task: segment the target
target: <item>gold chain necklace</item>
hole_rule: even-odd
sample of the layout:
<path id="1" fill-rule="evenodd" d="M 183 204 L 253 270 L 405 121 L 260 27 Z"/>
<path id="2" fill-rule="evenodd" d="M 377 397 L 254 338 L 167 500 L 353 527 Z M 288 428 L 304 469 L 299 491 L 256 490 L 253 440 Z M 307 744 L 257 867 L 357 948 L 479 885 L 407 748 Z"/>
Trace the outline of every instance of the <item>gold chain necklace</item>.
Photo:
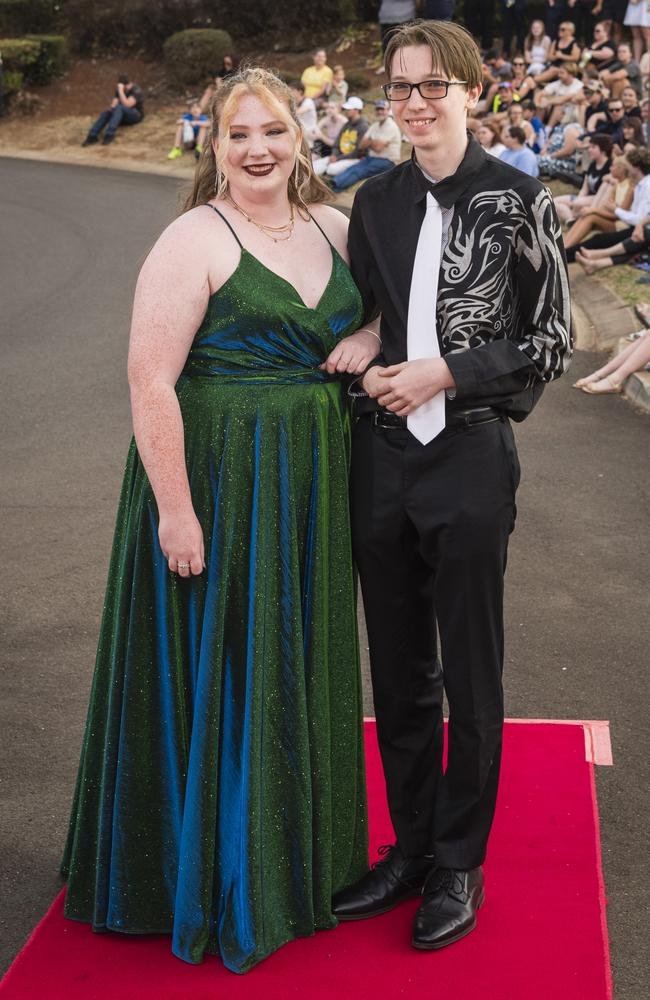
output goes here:
<path id="1" fill-rule="evenodd" d="M 275 243 L 288 241 L 292 238 L 295 224 L 295 218 L 294 207 L 292 203 L 290 205 L 290 219 L 288 223 L 280 226 L 272 226 L 261 223 L 252 217 L 228 194 L 227 196 L 228 200 L 239 213 L 250 223 L 254 225 L 265 235 Z M 282 236 L 275 236 L 274 233 L 286 233 L 288 230 L 288 235 Z"/>

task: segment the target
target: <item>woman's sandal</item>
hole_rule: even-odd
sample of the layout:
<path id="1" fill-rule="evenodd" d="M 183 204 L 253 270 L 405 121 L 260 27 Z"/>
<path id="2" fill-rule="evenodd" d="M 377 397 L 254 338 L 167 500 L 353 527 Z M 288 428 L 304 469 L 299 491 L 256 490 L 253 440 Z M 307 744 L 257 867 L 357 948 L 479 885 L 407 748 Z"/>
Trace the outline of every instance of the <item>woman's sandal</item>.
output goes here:
<path id="1" fill-rule="evenodd" d="M 623 383 L 616 383 L 612 381 L 610 376 L 608 376 L 598 381 L 582 386 L 582 391 L 591 394 L 619 394 L 623 392 Z"/>
<path id="2" fill-rule="evenodd" d="M 604 376 L 601 374 L 601 370 L 597 370 L 589 375 L 579 379 L 572 386 L 577 389 L 583 389 L 585 386 L 601 380 Z"/>

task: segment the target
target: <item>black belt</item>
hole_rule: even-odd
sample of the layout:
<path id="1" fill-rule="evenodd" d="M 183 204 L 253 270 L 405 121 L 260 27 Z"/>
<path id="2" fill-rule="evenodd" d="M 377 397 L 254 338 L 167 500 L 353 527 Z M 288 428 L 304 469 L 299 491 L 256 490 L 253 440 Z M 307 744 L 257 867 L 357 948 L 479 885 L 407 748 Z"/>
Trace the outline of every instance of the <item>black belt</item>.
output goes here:
<path id="1" fill-rule="evenodd" d="M 501 419 L 501 413 L 493 407 L 486 406 L 468 409 L 458 409 L 448 410 L 446 414 L 445 430 L 458 429 Z M 380 408 L 367 415 L 372 418 L 372 427 L 383 430 L 407 429 L 407 418 L 399 416 L 384 408 Z"/>

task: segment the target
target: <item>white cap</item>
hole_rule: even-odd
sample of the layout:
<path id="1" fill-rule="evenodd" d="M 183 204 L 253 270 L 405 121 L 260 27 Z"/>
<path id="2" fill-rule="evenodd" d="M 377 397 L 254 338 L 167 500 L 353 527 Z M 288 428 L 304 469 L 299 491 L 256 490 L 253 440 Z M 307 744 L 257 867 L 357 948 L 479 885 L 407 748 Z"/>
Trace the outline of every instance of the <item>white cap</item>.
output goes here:
<path id="1" fill-rule="evenodd" d="M 349 109 L 363 110 L 364 105 L 362 100 L 356 96 L 352 96 L 347 99 L 341 106 L 343 110 L 351 110 Z"/>

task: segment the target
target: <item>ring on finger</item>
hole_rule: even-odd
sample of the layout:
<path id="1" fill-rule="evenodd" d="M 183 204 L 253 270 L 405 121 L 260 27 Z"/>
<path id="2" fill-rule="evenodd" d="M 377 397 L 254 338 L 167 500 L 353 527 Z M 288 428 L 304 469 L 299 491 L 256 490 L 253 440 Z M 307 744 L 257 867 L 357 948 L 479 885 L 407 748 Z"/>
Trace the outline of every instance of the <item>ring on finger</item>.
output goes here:
<path id="1" fill-rule="evenodd" d="M 178 561 L 177 564 L 178 569 L 189 569 L 191 564 L 188 562 L 182 562 Z"/>

